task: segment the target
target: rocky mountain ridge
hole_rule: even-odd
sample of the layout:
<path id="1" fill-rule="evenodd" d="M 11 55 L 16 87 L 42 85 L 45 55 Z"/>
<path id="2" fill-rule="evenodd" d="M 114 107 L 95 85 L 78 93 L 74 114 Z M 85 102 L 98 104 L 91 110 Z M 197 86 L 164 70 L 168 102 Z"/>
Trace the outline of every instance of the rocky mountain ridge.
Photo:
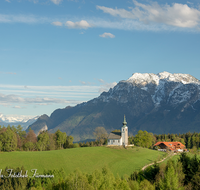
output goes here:
<path id="1" fill-rule="evenodd" d="M 166 72 L 156 74 L 144 73 L 146 74 L 135 73 L 127 80 L 121 81 L 107 92 L 103 92 L 100 96 L 89 101 L 78 105 L 74 107 L 68 107 L 64 109 L 59 109 L 54 111 L 51 116 L 43 120 L 39 118 L 31 127 L 32 129 L 36 128 L 40 129 L 45 126 L 52 132 L 58 129 L 67 132 L 68 135 L 74 136 L 76 140 L 83 140 L 87 138 L 92 138 L 94 129 L 98 126 L 104 126 L 108 132 L 114 129 L 119 129 L 121 126 L 121 121 L 125 113 L 126 115 L 130 133 L 134 134 L 140 129 L 155 133 L 168 133 L 195 131 L 199 131 L 200 129 L 200 104 L 200 81 L 194 77 L 188 74 L 173 74 Z"/>

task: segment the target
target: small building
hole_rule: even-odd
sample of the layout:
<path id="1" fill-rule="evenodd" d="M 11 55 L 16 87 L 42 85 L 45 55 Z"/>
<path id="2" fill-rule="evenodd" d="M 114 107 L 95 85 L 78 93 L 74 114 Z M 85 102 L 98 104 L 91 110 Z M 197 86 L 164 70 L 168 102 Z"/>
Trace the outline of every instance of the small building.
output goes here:
<path id="1" fill-rule="evenodd" d="M 128 127 L 125 125 L 127 124 L 125 116 L 124 117 L 124 122 L 122 123 L 123 125 L 121 129 L 121 132 L 111 132 L 108 137 L 108 145 L 123 146 L 121 145 L 126 146 L 128 146 Z"/>
<path id="2" fill-rule="evenodd" d="M 183 144 L 179 142 L 157 142 L 154 146 L 154 147 L 156 146 L 160 147 L 157 149 L 160 151 L 165 151 L 169 150 L 173 152 L 180 152 L 187 151 L 187 150 Z"/>

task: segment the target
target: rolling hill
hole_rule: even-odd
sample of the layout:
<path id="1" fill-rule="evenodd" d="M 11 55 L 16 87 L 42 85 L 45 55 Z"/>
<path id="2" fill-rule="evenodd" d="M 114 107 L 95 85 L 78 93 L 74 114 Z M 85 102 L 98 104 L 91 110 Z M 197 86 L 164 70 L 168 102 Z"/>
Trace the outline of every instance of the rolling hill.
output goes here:
<path id="1" fill-rule="evenodd" d="M 141 168 L 145 165 L 152 162 L 157 159 L 162 157 L 166 154 L 163 152 L 157 151 L 144 148 L 137 148 L 139 147 L 124 149 L 116 149 L 104 147 L 86 147 L 84 148 L 76 148 L 59 150 L 45 151 L 37 151 L 29 152 L 31 151 L 9 152 L 1 152 L 0 157 L 1 169 L 3 169 L 7 166 L 11 168 L 15 168 L 23 166 L 29 171 L 29 175 L 31 175 L 31 169 L 37 169 L 40 174 L 45 170 L 59 169 L 63 168 L 65 173 L 68 174 L 72 172 L 76 169 L 79 169 L 83 172 L 87 173 L 91 173 L 97 169 L 101 170 L 105 165 L 112 171 L 115 176 L 119 173 L 119 176 L 123 176 L 125 174 L 130 175 L 133 171 L 142 169 Z"/>

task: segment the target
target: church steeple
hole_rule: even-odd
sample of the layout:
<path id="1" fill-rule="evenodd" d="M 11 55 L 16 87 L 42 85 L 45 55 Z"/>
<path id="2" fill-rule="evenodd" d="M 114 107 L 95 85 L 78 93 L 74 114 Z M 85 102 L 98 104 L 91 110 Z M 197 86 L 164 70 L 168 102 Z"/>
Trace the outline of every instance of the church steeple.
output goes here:
<path id="1" fill-rule="evenodd" d="M 126 119 L 124 114 L 124 122 L 122 123 L 123 125 L 123 127 L 127 127 L 126 124 L 127 124 Z"/>
<path id="2" fill-rule="evenodd" d="M 121 129 L 122 143 L 123 146 L 127 146 L 128 144 L 128 127 L 125 125 L 127 124 L 125 114 L 124 116 L 124 120 L 122 124 L 123 124 L 122 128 Z"/>

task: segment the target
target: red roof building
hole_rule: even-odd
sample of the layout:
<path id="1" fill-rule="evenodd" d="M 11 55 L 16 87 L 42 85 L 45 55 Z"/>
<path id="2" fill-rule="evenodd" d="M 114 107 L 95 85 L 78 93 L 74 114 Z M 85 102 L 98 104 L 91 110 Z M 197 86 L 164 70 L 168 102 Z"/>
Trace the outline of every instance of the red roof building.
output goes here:
<path id="1" fill-rule="evenodd" d="M 186 150 L 187 150 L 183 144 L 179 142 L 158 142 L 153 146 L 158 146 L 161 148 L 157 150 L 164 151 L 168 150 L 167 149 L 174 152 L 182 152 Z"/>

